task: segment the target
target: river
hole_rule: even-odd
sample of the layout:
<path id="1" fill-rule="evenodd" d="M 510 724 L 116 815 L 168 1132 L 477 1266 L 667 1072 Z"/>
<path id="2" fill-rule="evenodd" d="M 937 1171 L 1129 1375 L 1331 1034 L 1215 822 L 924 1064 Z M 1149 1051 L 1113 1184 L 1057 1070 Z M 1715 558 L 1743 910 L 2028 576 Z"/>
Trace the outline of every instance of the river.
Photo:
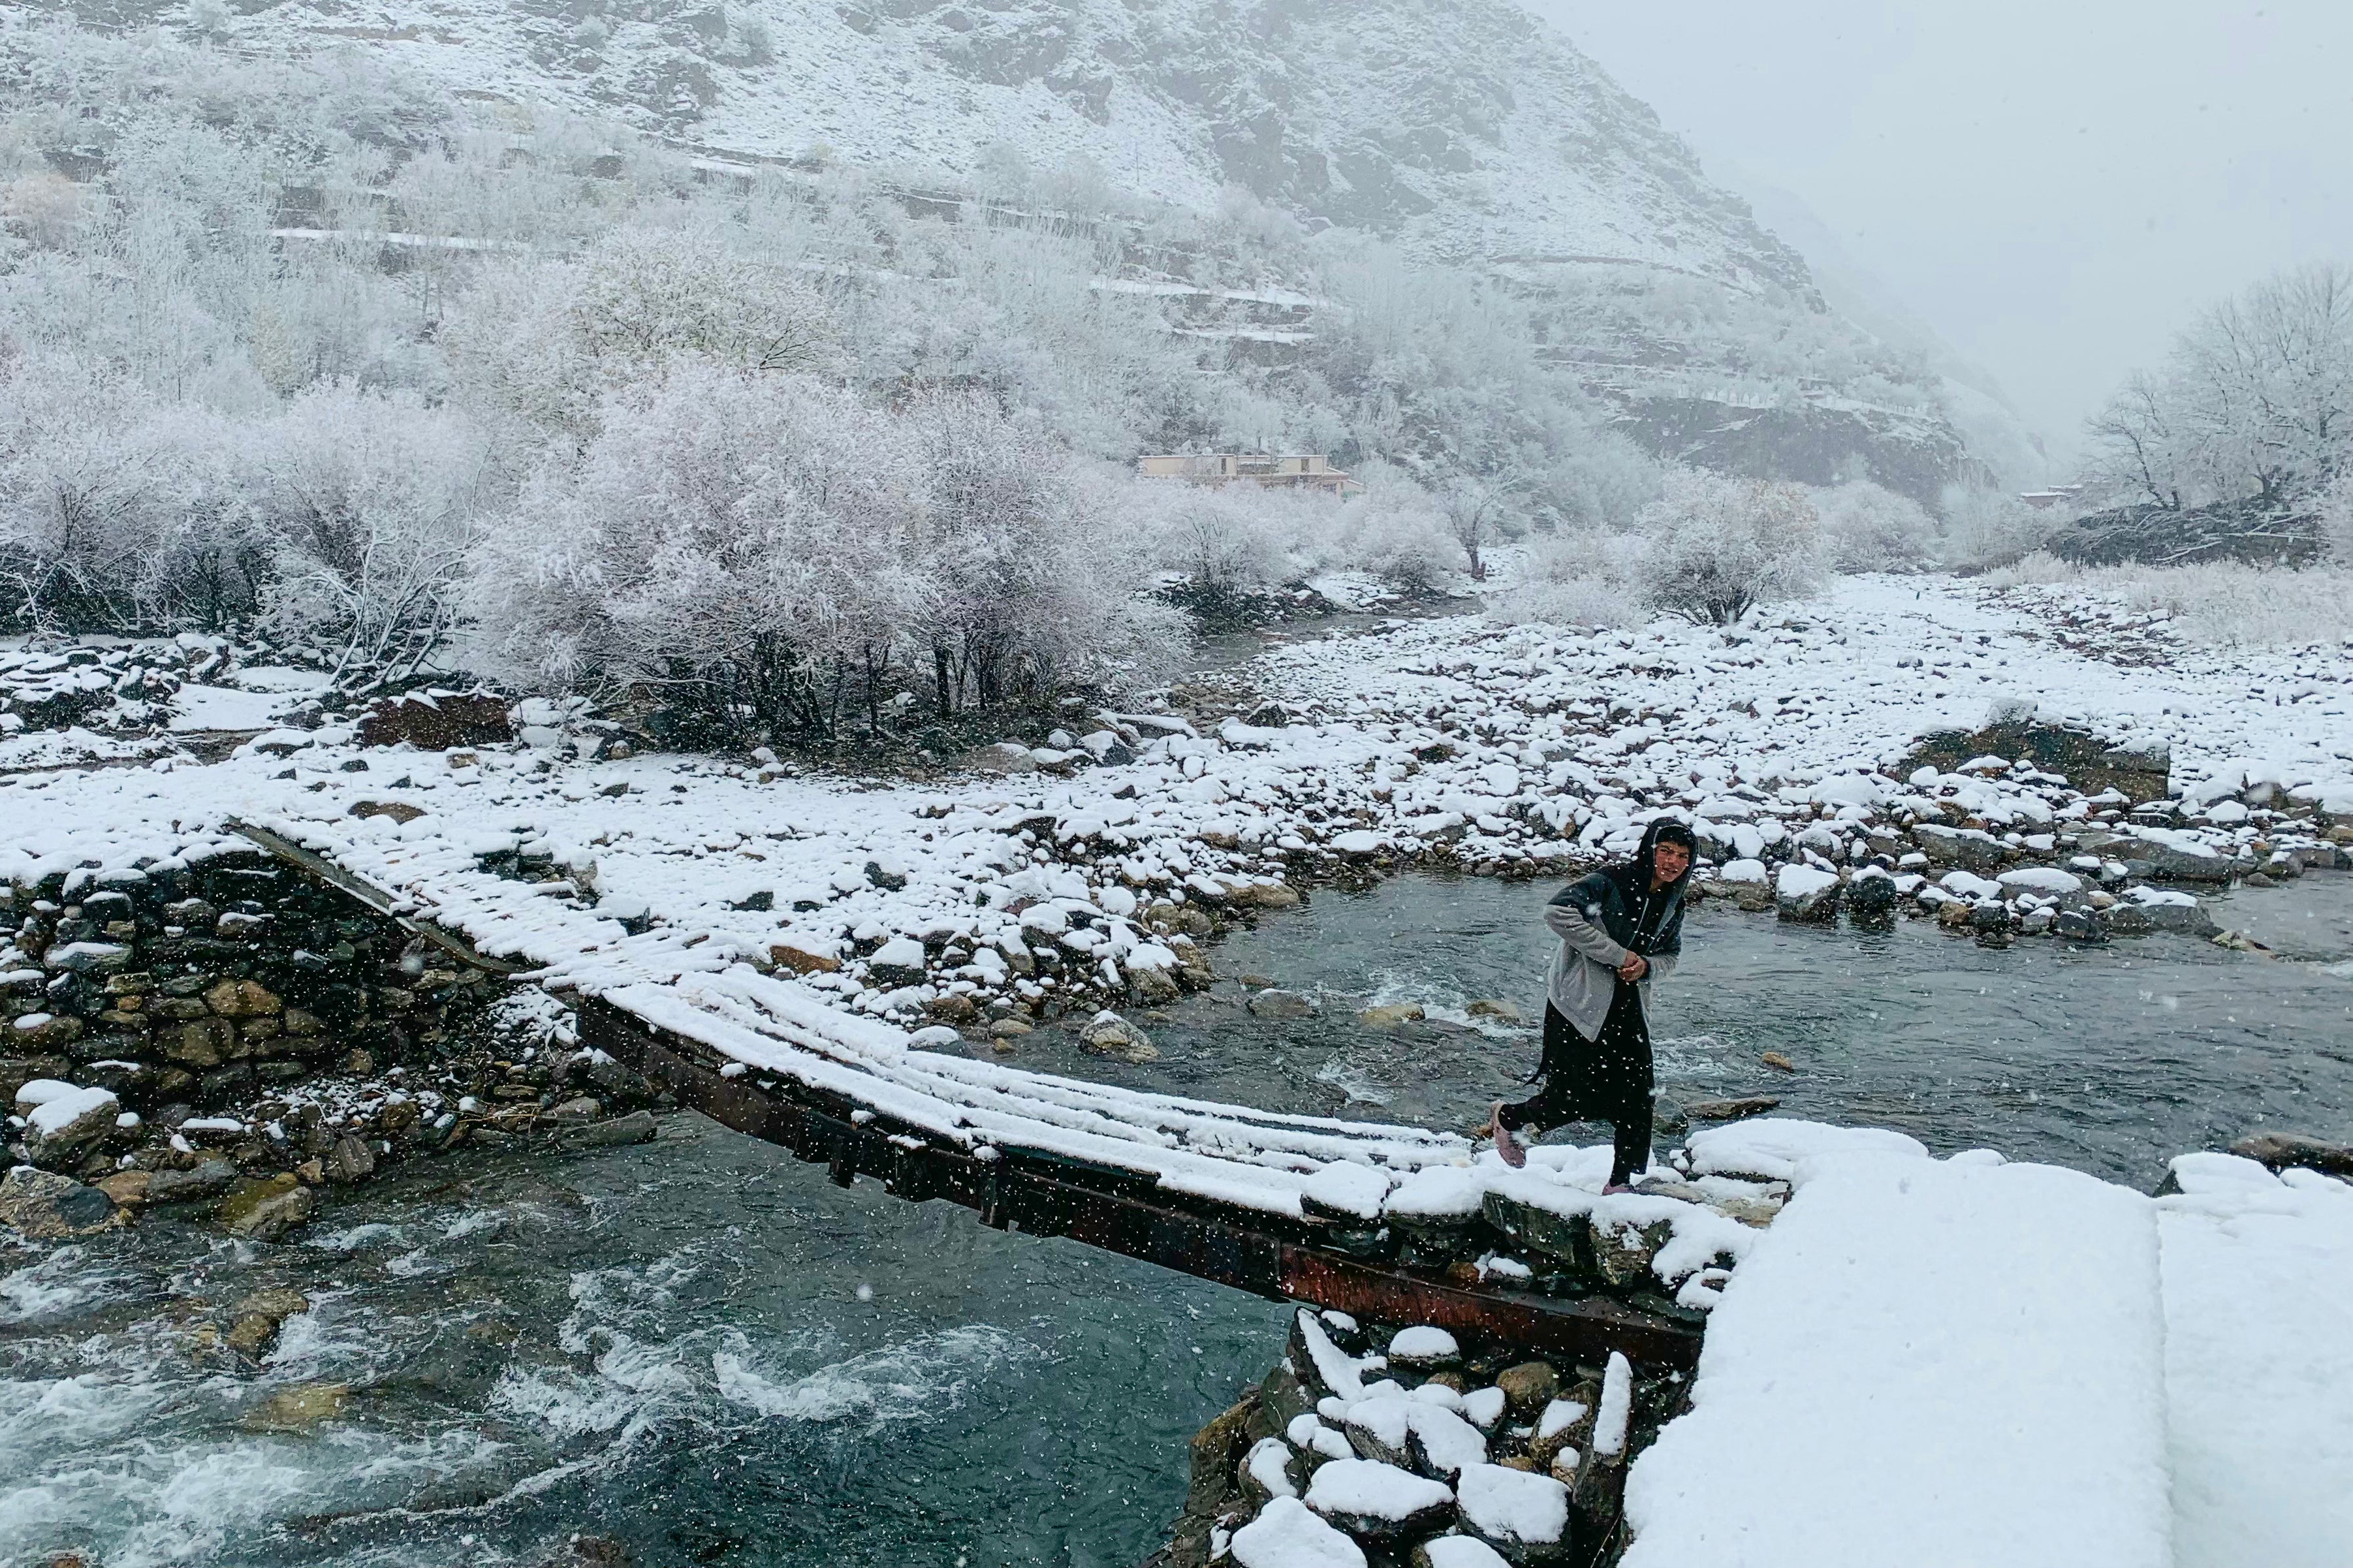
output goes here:
<path id="1" fill-rule="evenodd" d="M 1064 1243 L 987 1231 L 962 1209 L 896 1203 L 869 1183 L 845 1192 L 772 1149 L 680 1114 L 653 1145 L 549 1160 L 463 1152 L 406 1168 L 344 1195 L 289 1244 L 259 1247 L 161 1217 L 100 1242 L 0 1250 L 0 1566 L 71 1546 L 107 1564 L 451 1564 L 587 1563 L 607 1539 L 638 1564 L 1127 1568 L 1149 1552 L 1183 1496 L 1186 1438 L 1279 1353 L 1279 1308 Z M 1941 1151 L 1987 1144 L 2147 1186 L 2168 1156 L 2264 1125 L 2344 1136 L 2353 1105 L 2353 879 L 2318 875 L 2218 902 L 2217 917 L 2274 945 L 2277 959 L 2162 936 L 2077 951 L 2038 940 L 1994 952 L 1914 921 L 1874 934 L 1704 909 L 1689 921 L 1683 968 L 1657 994 L 1662 1089 L 1670 1097 L 1772 1092 L 1788 1112 L 1905 1127 Z M 1532 1062 L 1534 1031 L 1468 1018 L 1473 998 L 1539 1005 L 1545 886 L 1413 876 L 1356 896 L 1330 891 L 1218 944 L 1221 974 L 1260 973 L 1320 1000 L 1316 1017 L 1280 1023 L 1250 1015 L 1233 979 L 1147 1023 L 1162 1056 L 1137 1067 L 1092 1058 L 1057 1028 L 1022 1041 L 1019 1063 L 1281 1107 L 1467 1123 Z M 257 1375 L 185 1348 L 191 1329 L 253 1289 L 280 1283 L 311 1295 Z M 1382 1030 L 1355 1021 L 1360 1005 L 1419 1001 L 1431 1019 Z M 316 1426 L 279 1430 L 290 1390 L 332 1408 Z"/>

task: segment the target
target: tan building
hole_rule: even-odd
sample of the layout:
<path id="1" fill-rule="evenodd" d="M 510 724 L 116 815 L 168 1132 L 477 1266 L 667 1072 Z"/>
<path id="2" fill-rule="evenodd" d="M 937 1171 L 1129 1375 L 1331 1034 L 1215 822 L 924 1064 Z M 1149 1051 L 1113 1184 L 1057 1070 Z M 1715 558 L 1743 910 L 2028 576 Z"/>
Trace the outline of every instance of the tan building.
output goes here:
<path id="1" fill-rule="evenodd" d="M 1336 495 L 1361 492 L 1364 487 L 1344 471 L 1332 467 L 1324 454 L 1286 455 L 1243 453 L 1227 454 L 1145 456 L 1138 460 L 1138 471 L 1143 477 L 1175 478 L 1209 485 L 1248 481 L 1270 488 L 1313 488 Z"/>

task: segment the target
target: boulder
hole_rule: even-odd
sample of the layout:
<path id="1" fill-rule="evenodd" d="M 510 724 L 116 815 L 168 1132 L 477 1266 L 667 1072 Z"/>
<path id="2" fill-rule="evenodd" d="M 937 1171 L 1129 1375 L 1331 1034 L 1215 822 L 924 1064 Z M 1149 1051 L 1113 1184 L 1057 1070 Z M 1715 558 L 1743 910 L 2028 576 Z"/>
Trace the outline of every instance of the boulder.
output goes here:
<path id="1" fill-rule="evenodd" d="M 657 1123 L 650 1111 L 639 1110 L 626 1116 L 582 1126 L 561 1129 L 554 1135 L 556 1147 L 569 1151 L 634 1145 L 654 1141 L 658 1134 Z"/>
<path id="2" fill-rule="evenodd" d="M 2152 841 L 2137 841 L 2132 847 L 2134 859 L 2147 864 L 2146 877 L 2159 880 L 2227 884 L 2242 868 L 2242 863 L 2228 857 Z"/>
<path id="3" fill-rule="evenodd" d="M 1348 1534 L 1377 1544 L 1401 1543 L 1432 1534 L 1452 1521 L 1455 1510 L 1454 1493 L 1444 1483 L 1422 1477 L 1392 1464 L 1358 1458 L 1332 1460 L 1318 1468 L 1310 1482 L 1304 1503 L 1314 1513 Z"/>
<path id="4" fill-rule="evenodd" d="M 1780 1100 L 1776 1097 L 1756 1096 L 1732 1099 L 1689 1100 L 1683 1101 L 1683 1109 L 1689 1120 L 1720 1121 L 1734 1121 L 1762 1114 L 1778 1108 Z"/>
<path id="5" fill-rule="evenodd" d="M 1360 1010 L 1356 1016 L 1357 1021 L 1369 1026 L 1386 1027 L 1407 1022 L 1422 1020 L 1426 1016 L 1425 1008 L 1419 1003 L 1401 1003 L 1369 1006 Z"/>
<path id="6" fill-rule="evenodd" d="M 0 1177 L 0 1221 L 28 1240 L 58 1239 L 90 1236 L 125 1224 L 129 1215 L 105 1191 L 85 1185 L 58 1173 L 17 1165 Z"/>
<path id="7" fill-rule="evenodd" d="M 26 1111 L 25 1147 L 33 1164 L 57 1170 L 78 1163 L 115 1131 L 121 1108 L 117 1096 L 103 1089 L 58 1085 L 62 1091 L 26 1107 L 26 1099 L 36 1086 L 29 1084 L 18 1091 L 18 1104 Z"/>
<path id="8" fill-rule="evenodd" d="M 435 690 L 379 699 L 358 724 L 357 738 L 364 746 L 388 746 L 406 742 L 426 752 L 502 742 L 513 738 L 506 700 L 488 693 L 455 693 Z"/>
<path id="9" fill-rule="evenodd" d="M 313 1383 L 279 1391 L 245 1416 L 241 1424 L 247 1430 L 262 1433 L 304 1433 L 340 1415 L 350 1399 L 350 1385 L 343 1383 Z"/>
<path id="10" fill-rule="evenodd" d="M 2254 1161 L 2274 1171 L 2301 1168 L 2343 1178 L 2353 1178 L 2353 1147 L 2299 1134 L 2263 1132 L 2243 1138 L 2231 1145 L 2230 1152 Z"/>
<path id="11" fill-rule="evenodd" d="M 1560 1380 L 1556 1370 L 1549 1362 L 1535 1361 L 1511 1366 L 1496 1375 L 1495 1385 L 1504 1391 L 1512 1418 L 1524 1423 L 1532 1421 L 1559 1394 Z"/>
<path id="12" fill-rule="evenodd" d="M 337 1184 L 353 1184 L 365 1180 L 375 1173 L 376 1166 L 375 1156 L 362 1139 L 347 1133 L 336 1139 L 322 1161 L 322 1173 L 326 1179 Z"/>
<path id="13" fill-rule="evenodd" d="M 1776 883 L 1776 901 L 1780 919 L 1799 921 L 1823 921 L 1834 919 L 1841 902 L 1842 886 L 1834 873 L 1792 862 L 1782 866 Z"/>
<path id="14" fill-rule="evenodd" d="M 1403 1328 L 1391 1337 L 1386 1354 L 1390 1366 L 1422 1373 L 1430 1373 L 1459 1366 L 1462 1354 L 1454 1335 L 1441 1329 L 1424 1325 Z"/>
<path id="15" fill-rule="evenodd" d="M 1535 1563 L 1567 1558 L 1569 1548 L 1569 1488 L 1551 1477 L 1488 1463 L 1466 1468 L 1457 1481 L 1461 1521 L 1464 1529 L 1514 1563 Z"/>
<path id="16" fill-rule="evenodd" d="M 1892 919 L 1900 899 L 1894 879 L 1885 875 L 1866 872 L 1858 876 L 1848 885 L 1845 900 L 1851 920 L 1857 921 L 1883 921 Z"/>
<path id="17" fill-rule="evenodd" d="M 977 771 L 1000 774 L 1033 773 L 1039 771 L 1039 764 L 1032 756 L 1029 749 L 1017 742 L 1008 741 L 975 749 L 968 758 L 969 764 Z"/>
<path id="18" fill-rule="evenodd" d="M 278 995 L 265 987 L 249 980 L 224 979 L 204 993 L 204 1001 L 214 1015 L 233 1019 L 245 1019 L 279 1015 L 284 1005 Z"/>
<path id="19" fill-rule="evenodd" d="M 1923 823 L 1913 827 L 1915 839 L 1931 862 L 1988 875 L 1994 873 L 2011 858 L 2010 851 L 1998 839 L 1984 831 Z"/>
<path id="20" fill-rule="evenodd" d="M 1672 1225 L 1662 1219 L 1644 1226 L 1622 1220 L 1608 1226 L 1597 1220 L 1592 1226 L 1593 1258 L 1598 1272 L 1606 1284 L 1622 1290 L 1656 1283 L 1651 1267 L 1658 1253 L 1672 1237 Z"/>
<path id="21" fill-rule="evenodd" d="M 1487 1222 L 1521 1249 L 1548 1258 L 1574 1272 L 1589 1273 L 1593 1266 L 1589 1225 L 1585 1215 L 1564 1215 L 1490 1190 L 1482 1195 L 1482 1212 Z"/>
<path id="22" fill-rule="evenodd" d="M 1080 1032 L 1080 1043 L 1091 1051 L 1134 1063 L 1139 1063 L 1156 1059 L 1159 1054 L 1144 1031 L 1108 1009 L 1097 1014 Z"/>
<path id="23" fill-rule="evenodd" d="M 926 973 L 926 955 L 922 943 L 913 937 L 902 935 L 886 942 L 870 959 L 869 977 L 871 984 L 881 990 L 921 984 Z"/>
<path id="24" fill-rule="evenodd" d="M 835 972 L 840 970 L 839 944 L 834 938 L 796 932 L 771 942 L 769 952 L 771 963 L 777 967 L 786 968 L 800 974 Z"/>
<path id="25" fill-rule="evenodd" d="M 234 1185 L 220 1205 L 220 1219 L 232 1235 L 264 1241 L 275 1241 L 313 1218 L 316 1204 L 310 1190 L 290 1172 L 265 1178 L 243 1181 Z"/>
<path id="26" fill-rule="evenodd" d="M 210 1199 L 226 1191 L 237 1177 L 237 1167 L 227 1160 L 206 1157 L 190 1170 L 158 1170 L 151 1175 L 143 1198 L 150 1205 Z"/>
<path id="27" fill-rule="evenodd" d="M 1296 1020 L 1313 1016 L 1317 1010 L 1314 1002 L 1303 994 L 1281 989 L 1267 989 L 1257 992 L 1250 997 L 1247 1006 L 1253 1016 L 1271 1020 Z"/>
<path id="28" fill-rule="evenodd" d="M 971 995 L 958 993 L 953 993 L 932 999 L 925 1005 L 926 1016 L 944 1024 L 958 1026 L 973 1022 L 978 1017 L 978 1006 Z"/>

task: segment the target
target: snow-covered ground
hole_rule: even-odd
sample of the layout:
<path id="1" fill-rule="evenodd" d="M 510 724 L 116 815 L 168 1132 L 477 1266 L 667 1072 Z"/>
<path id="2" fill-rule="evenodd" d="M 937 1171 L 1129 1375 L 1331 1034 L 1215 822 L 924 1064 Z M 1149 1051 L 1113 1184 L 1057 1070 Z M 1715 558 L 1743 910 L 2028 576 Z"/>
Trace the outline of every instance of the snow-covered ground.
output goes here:
<path id="1" fill-rule="evenodd" d="M 1796 1193 L 1735 1274 L 1712 1318 L 1688 1415 L 1668 1425 L 1628 1476 L 1629 1568 L 1700 1563 L 1820 1568 L 1844 1563 L 2073 1563 L 2223 1568 L 2254 1563 L 2316 1568 L 2353 1561 L 2353 1507 L 2343 1481 L 2353 1460 L 2353 1186 L 2306 1170 L 2276 1176 L 2249 1160 L 2201 1152 L 2174 1162 L 2180 1195 L 2153 1199 L 2079 1173 L 1973 1152 L 1936 1162 L 1920 1151 L 1857 1146 L 1852 1131 L 1767 1121 L 1694 1135 L 1695 1164 L 1757 1174 L 1787 1157 Z"/>

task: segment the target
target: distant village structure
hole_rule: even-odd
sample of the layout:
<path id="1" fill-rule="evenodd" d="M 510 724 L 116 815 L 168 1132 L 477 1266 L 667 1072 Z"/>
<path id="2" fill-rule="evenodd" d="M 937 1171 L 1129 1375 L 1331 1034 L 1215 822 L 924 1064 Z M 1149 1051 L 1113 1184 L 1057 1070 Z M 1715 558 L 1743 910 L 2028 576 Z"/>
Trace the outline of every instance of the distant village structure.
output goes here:
<path id="1" fill-rule="evenodd" d="M 2056 486 L 2043 489 L 2021 492 L 2019 499 L 2028 506 L 2040 510 L 2049 510 L 2059 505 L 2073 503 L 2084 489 L 2078 484 Z"/>
<path id="2" fill-rule="evenodd" d="M 1287 455 L 1240 453 L 1237 454 L 1155 455 L 1139 458 L 1138 471 L 1144 477 L 1177 479 L 1198 483 L 1219 485 L 1248 481 L 1266 488 L 1314 489 L 1335 495 L 1359 493 L 1366 488 L 1343 470 L 1332 467 L 1325 454 Z"/>

